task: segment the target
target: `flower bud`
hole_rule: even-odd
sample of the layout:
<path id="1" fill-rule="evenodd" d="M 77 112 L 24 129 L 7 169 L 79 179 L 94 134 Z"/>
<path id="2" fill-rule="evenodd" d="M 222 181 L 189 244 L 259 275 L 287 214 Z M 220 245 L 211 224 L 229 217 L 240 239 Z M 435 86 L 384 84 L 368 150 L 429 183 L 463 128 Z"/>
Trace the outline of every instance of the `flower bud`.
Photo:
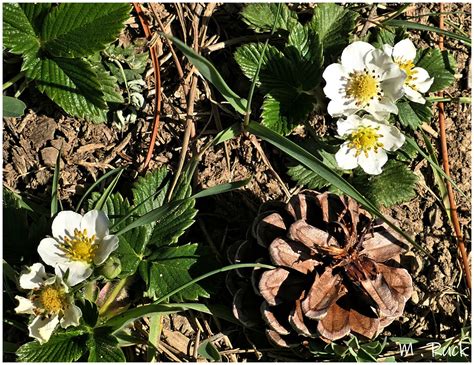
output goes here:
<path id="1" fill-rule="evenodd" d="M 111 280 L 117 277 L 121 272 L 121 262 L 119 258 L 112 256 L 111 255 L 99 269 L 99 273 L 103 275 L 107 279 Z"/>

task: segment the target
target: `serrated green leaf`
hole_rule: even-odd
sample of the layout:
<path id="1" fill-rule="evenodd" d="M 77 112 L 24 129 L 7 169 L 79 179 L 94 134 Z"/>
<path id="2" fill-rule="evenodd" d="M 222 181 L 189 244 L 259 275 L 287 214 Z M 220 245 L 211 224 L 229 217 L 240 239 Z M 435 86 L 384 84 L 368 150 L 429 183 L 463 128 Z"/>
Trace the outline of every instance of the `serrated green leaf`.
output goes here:
<path id="1" fill-rule="evenodd" d="M 16 98 L 8 96 L 3 96 L 3 117 L 19 117 L 23 116 L 26 105 L 24 102 Z"/>
<path id="2" fill-rule="evenodd" d="M 101 87 L 96 75 L 89 64 L 85 61 L 80 59 L 54 58 L 54 59 L 43 58 L 36 61 L 26 72 L 27 77 L 36 80 L 39 90 L 45 93 L 67 113 L 77 117 L 86 118 L 98 123 L 105 121 L 107 107 Z"/>
<path id="3" fill-rule="evenodd" d="M 395 28 L 386 26 L 385 28 L 377 27 L 370 28 L 370 42 L 376 47 L 381 49 L 385 43 L 386 44 L 393 46 L 400 41 L 407 37 L 405 35 L 406 32 L 404 28 L 399 27 Z"/>
<path id="4" fill-rule="evenodd" d="M 404 163 L 390 159 L 383 168 L 382 174 L 373 176 L 362 173 L 354 176 L 351 181 L 356 188 L 377 206 L 381 206 L 388 207 L 408 201 L 415 197 L 416 193 L 415 189 L 418 178 Z"/>
<path id="5" fill-rule="evenodd" d="M 19 3 L 20 6 L 24 12 L 29 21 L 32 25 L 34 29 L 36 34 L 39 35 L 41 31 L 42 24 L 47 14 L 50 10 L 52 5 L 51 3 Z"/>
<path id="6" fill-rule="evenodd" d="M 123 103 L 124 101 L 122 94 L 118 86 L 117 78 L 113 76 L 107 71 L 105 69 L 100 63 L 96 63 L 91 66 L 96 75 L 97 79 L 100 83 L 101 89 L 104 95 L 104 101 L 112 103 Z"/>
<path id="7" fill-rule="evenodd" d="M 15 54 L 34 53 L 39 49 L 40 43 L 35 33 L 35 31 L 27 16 L 18 3 L 3 3 L 3 45 Z"/>
<path id="8" fill-rule="evenodd" d="M 85 331 L 74 329 L 69 331 L 56 333 L 52 335 L 49 341 L 42 345 L 41 345 L 36 341 L 29 342 L 21 346 L 17 351 L 18 361 L 21 362 L 72 362 L 78 360 L 86 350 L 85 345 Z"/>
<path id="9" fill-rule="evenodd" d="M 62 3 L 57 6 L 47 15 L 42 28 L 42 32 L 43 48 L 48 51 L 51 55 L 58 57 L 83 57 L 104 49 L 107 44 L 115 40 L 123 27 L 123 23 L 128 19 L 130 10 L 130 5 L 126 3 Z"/>
<path id="10" fill-rule="evenodd" d="M 441 90 L 451 85 L 454 81 L 454 75 L 456 68 L 456 62 L 452 54 L 447 51 L 441 51 L 437 48 L 431 48 L 422 53 L 422 54 L 416 65 L 417 66 L 425 69 L 431 77 L 434 77 L 434 81 L 430 88 L 429 92 L 433 92 Z"/>
<path id="11" fill-rule="evenodd" d="M 290 30 L 299 21 L 296 13 L 290 10 L 286 4 L 281 4 L 280 12 L 278 12 L 278 8 L 279 4 L 275 3 L 254 3 L 246 5 L 241 13 L 244 22 L 257 32 L 268 32 L 272 30 L 274 23 L 275 25 L 275 29 Z M 275 18 L 278 13 L 278 17 L 276 20 Z"/>
<path id="12" fill-rule="evenodd" d="M 417 129 L 423 122 L 429 123 L 432 117 L 431 103 L 427 102 L 424 104 L 417 103 L 410 101 L 404 100 L 397 103 L 398 111 L 399 109 L 398 117 L 402 125 L 413 129 Z"/>
<path id="13" fill-rule="evenodd" d="M 264 47 L 264 43 L 249 43 L 242 46 L 238 47 L 234 54 L 234 58 L 239 65 L 245 76 L 251 80 L 253 80 L 255 74 L 258 66 L 259 58 L 263 51 Z M 273 59 L 278 59 L 283 57 L 283 53 L 281 52 L 275 47 L 269 44 L 268 43 L 266 51 L 264 56 L 263 54 L 262 66 L 266 65 Z M 258 77 L 257 81 L 257 85 L 261 84 Z"/>
<path id="14" fill-rule="evenodd" d="M 97 332 L 91 335 L 87 341 L 87 347 L 89 351 L 88 362 L 125 362 L 126 359 L 122 351 L 118 345 L 118 340 L 113 336 L 109 334 Z"/>
<path id="15" fill-rule="evenodd" d="M 358 14 L 340 5 L 332 3 L 320 3 L 315 7 L 313 18 L 311 19 L 310 26 L 318 36 L 323 46 L 326 64 L 330 60 L 335 60 L 340 54 L 343 48 L 348 44 L 350 33 L 355 29 L 355 20 Z"/>
<path id="16" fill-rule="evenodd" d="M 298 63 L 302 61 L 309 61 L 321 68 L 323 64 L 323 50 L 319 35 L 314 33 L 312 29 L 307 25 L 303 26 L 298 22 L 290 31 L 288 42 L 285 52 L 286 54 L 290 53 L 288 51 L 293 49 L 297 51 L 298 55 L 298 58 L 293 57 Z"/>
<path id="17" fill-rule="evenodd" d="M 164 247 L 155 252 L 152 261 L 141 263 L 139 268 L 140 272 L 146 283 L 148 288 L 145 295 L 155 300 L 167 294 L 173 290 L 187 283 L 204 272 L 209 270 L 213 265 L 206 253 L 199 249 L 198 244 L 189 244 L 187 245 L 172 247 Z M 199 284 L 194 284 L 179 292 L 171 298 L 173 301 L 180 302 L 188 300 L 196 300 L 200 297 L 209 297 L 209 293 Z"/>
<path id="18" fill-rule="evenodd" d="M 286 116 L 282 115 L 281 106 L 279 101 L 275 100 L 272 96 L 268 94 L 265 97 L 262 107 L 262 112 L 261 116 L 263 124 L 267 127 L 282 135 L 288 135 L 292 131 L 295 126 L 291 124 Z"/>

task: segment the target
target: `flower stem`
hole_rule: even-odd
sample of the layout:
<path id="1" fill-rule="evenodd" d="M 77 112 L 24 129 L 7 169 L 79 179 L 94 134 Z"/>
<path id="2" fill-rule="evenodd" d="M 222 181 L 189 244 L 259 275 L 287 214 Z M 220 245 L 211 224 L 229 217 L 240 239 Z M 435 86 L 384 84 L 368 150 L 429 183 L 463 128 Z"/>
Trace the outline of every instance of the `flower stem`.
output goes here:
<path id="1" fill-rule="evenodd" d="M 99 316 L 103 316 L 114 302 L 122 290 L 128 282 L 128 279 L 131 277 L 127 277 L 122 279 L 121 279 L 113 289 L 103 305 L 100 307 L 99 312 Z"/>
<path id="2" fill-rule="evenodd" d="M 17 74 L 9 80 L 3 84 L 3 91 L 4 91 L 14 84 L 16 82 L 22 78 L 25 74 L 24 72 L 20 72 Z"/>

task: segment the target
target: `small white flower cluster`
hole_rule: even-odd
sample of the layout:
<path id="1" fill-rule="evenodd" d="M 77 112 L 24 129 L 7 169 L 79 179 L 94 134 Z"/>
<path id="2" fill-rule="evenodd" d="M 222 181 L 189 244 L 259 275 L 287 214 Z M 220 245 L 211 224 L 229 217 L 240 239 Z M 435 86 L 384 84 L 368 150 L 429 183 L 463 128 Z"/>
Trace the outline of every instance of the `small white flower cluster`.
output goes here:
<path id="1" fill-rule="evenodd" d="M 340 63 L 333 63 L 326 68 L 323 74 L 326 84 L 323 91 L 329 99 L 328 112 L 332 117 L 341 117 L 337 123 L 339 136 L 345 140 L 336 156 L 336 161 L 341 168 L 346 170 L 353 169 L 359 166 L 368 174 L 376 175 L 382 173 L 382 167 L 388 159 L 386 151 L 395 151 L 404 144 L 405 136 L 396 128 L 388 124 L 387 120 L 391 114 L 398 114 L 398 109 L 395 102 L 403 96 L 414 102 L 424 104 L 425 100 L 421 94 L 429 90 L 433 81 L 427 71 L 414 65 L 414 60 L 416 56 L 416 49 L 410 39 L 404 39 L 394 46 L 384 45 L 382 49 L 377 49 L 368 43 L 359 41 L 353 43 L 346 47 L 342 53 Z M 355 114 L 359 112 L 367 113 L 360 117 Z"/>
<path id="2" fill-rule="evenodd" d="M 46 273 L 42 263 L 36 263 L 31 266 L 28 271 L 20 276 L 19 283 L 21 288 L 31 291 L 27 297 L 15 296 L 20 303 L 15 309 L 16 313 L 35 315 L 28 327 L 30 336 L 38 340 L 40 344 L 47 342 L 58 325 L 64 328 L 71 326 L 78 326 L 82 315 L 80 308 L 75 305 L 71 288 L 89 278 L 93 271 L 93 267 L 102 265 L 113 251 L 117 249 L 119 240 L 117 236 L 109 234 L 109 219 L 103 211 L 93 210 L 88 212 L 83 216 L 72 211 L 61 211 L 54 219 L 52 225 L 52 237 L 43 238 L 38 247 L 38 252 L 44 263 L 55 268 L 55 275 Z"/>

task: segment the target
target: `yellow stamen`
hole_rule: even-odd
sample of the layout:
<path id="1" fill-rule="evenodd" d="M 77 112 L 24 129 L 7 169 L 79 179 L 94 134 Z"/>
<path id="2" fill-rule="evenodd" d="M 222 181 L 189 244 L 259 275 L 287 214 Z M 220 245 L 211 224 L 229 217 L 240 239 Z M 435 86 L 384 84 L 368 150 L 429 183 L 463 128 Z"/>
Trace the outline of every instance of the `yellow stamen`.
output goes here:
<path id="1" fill-rule="evenodd" d="M 77 229 L 74 230 L 74 235 L 72 238 L 68 237 L 64 237 L 64 243 L 60 246 L 69 258 L 75 261 L 84 261 L 88 263 L 92 262 L 96 251 L 98 246 L 95 243 L 96 237 L 97 236 L 93 235 L 89 237 L 85 228 L 82 232 Z"/>
<path id="2" fill-rule="evenodd" d="M 348 139 L 350 141 L 347 147 L 356 149 L 356 156 L 359 156 L 362 151 L 368 158 L 368 153 L 372 148 L 376 153 L 379 148 L 383 148 L 383 143 L 379 142 L 379 138 L 383 136 L 377 133 L 379 128 L 377 128 L 366 126 L 360 126 L 356 131 L 352 132 Z"/>
<path id="3" fill-rule="evenodd" d="M 415 76 L 418 70 L 414 70 L 415 66 L 415 64 L 411 61 L 406 61 L 402 59 L 398 58 L 394 60 L 399 66 L 401 70 L 405 72 L 406 75 L 405 84 L 409 85 L 412 88 L 416 90 L 416 86 L 412 83 L 418 78 Z"/>
<path id="4" fill-rule="evenodd" d="M 377 96 L 381 96 L 379 85 L 379 82 L 375 76 L 370 74 L 366 71 L 362 72 L 356 72 L 349 74 L 349 79 L 346 86 L 346 94 L 350 97 L 355 98 L 357 106 L 362 106 L 367 105 L 371 100 Z"/>
<path id="5" fill-rule="evenodd" d="M 38 296 L 42 306 L 47 312 L 52 314 L 56 314 L 63 310 L 66 304 L 66 297 L 64 292 L 54 286 L 47 286 L 42 289 Z"/>

